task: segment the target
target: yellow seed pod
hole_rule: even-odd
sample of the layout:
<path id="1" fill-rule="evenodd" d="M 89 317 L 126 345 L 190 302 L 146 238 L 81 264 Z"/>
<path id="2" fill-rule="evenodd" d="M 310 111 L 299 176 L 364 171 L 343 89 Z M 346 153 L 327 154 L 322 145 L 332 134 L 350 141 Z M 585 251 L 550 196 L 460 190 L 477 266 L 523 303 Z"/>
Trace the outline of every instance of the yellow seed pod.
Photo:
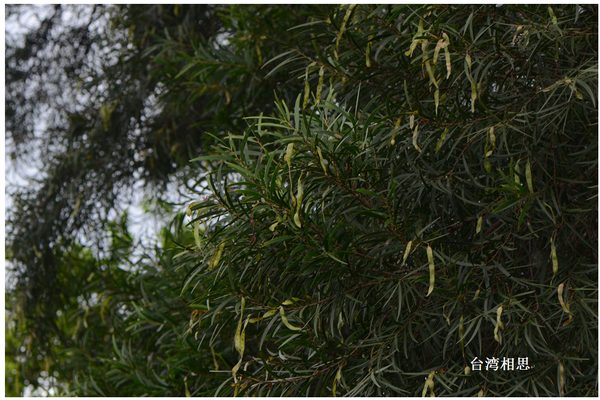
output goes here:
<path id="1" fill-rule="evenodd" d="M 529 159 L 526 164 L 526 178 L 528 186 L 530 193 L 534 193 L 534 191 L 532 179 L 531 165 Z"/>
<path id="2" fill-rule="evenodd" d="M 291 168 L 291 158 L 293 154 L 294 147 L 294 143 L 292 142 L 290 143 L 289 143 L 286 150 L 286 154 L 284 158 L 284 159 L 288 164 L 289 168 Z"/>
<path id="3" fill-rule="evenodd" d="M 485 169 L 487 173 L 491 173 L 491 163 L 489 161 L 485 161 L 484 164 L 484 169 Z"/>
<path id="4" fill-rule="evenodd" d="M 499 330 L 500 329 L 504 330 L 504 326 L 501 320 L 501 315 L 503 309 L 501 305 L 497 310 L 497 321 L 496 326 L 494 330 L 494 337 L 497 342 L 500 342 L 500 339 L 498 334 Z"/>
<path id="5" fill-rule="evenodd" d="M 430 281 L 429 289 L 427 295 L 428 296 L 432 293 L 434 289 L 435 277 L 435 266 L 434 262 L 433 253 L 431 248 L 428 244 L 428 246 L 426 250 L 429 263 Z"/>
<path id="6" fill-rule="evenodd" d="M 503 311 L 503 307 L 501 305 L 497 310 L 497 323 L 500 327 L 500 329 L 504 330 L 504 325 L 501 320 L 501 315 Z"/>
<path id="7" fill-rule="evenodd" d="M 327 175 L 327 171 L 326 167 L 324 163 L 324 159 L 322 155 L 321 149 L 318 147 L 317 146 L 317 150 L 319 157 L 320 163 L 325 174 L 326 175 Z"/>
<path id="8" fill-rule="evenodd" d="M 421 148 L 419 147 L 417 143 L 418 133 L 418 127 L 419 126 L 415 127 L 412 139 L 413 141 L 413 145 L 415 149 L 419 152 L 422 152 Z"/>
<path id="9" fill-rule="evenodd" d="M 481 231 L 482 225 L 482 217 L 481 215 L 478 219 L 476 229 L 476 234 L 477 234 Z"/>
<path id="10" fill-rule="evenodd" d="M 428 387 L 430 390 L 430 397 L 435 397 L 434 390 L 434 384 L 433 379 L 436 371 L 434 370 L 435 371 L 431 371 L 427 379 L 426 380 L 422 393 L 422 397 L 425 397 Z"/>
<path id="11" fill-rule="evenodd" d="M 438 64 L 437 63 L 437 59 L 439 55 L 439 53 L 445 41 L 443 40 L 445 39 L 439 39 L 436 45 L 434 52 L 433 61 L 434 65 Z"/>
<path id="12" fill-rule="evenodd" d="M 322 92 L 322 88 L 324 80 L 324 68 L 322 65 L 319 71 L 319 78 L 317 88 L 315 103 L 318 104 L 320 103 L 321 94 Z"/>
<path id="13" fill-rule="evenodd" d="M 430 79 L 430 84 L 432 84 L 437 87 L 438 87 L 437 81 L 436 79 L 430 63 L 431 62 L 427 61 L 425 63 L 426 69 Z"/>
<path id="14" fill-rule="evenodd" d="M 212 271 L 219 263 L 221 259 L 224 247 L 225 247 L 226 242 L 223 242 L 215 252 L 214 252 L 210 262 L 209 265 L 208 271 Z"/>
<path id="15" fill-rule="evenodd" d="M 287 328 L 297 331 L 302 329 L 301 327 L 297 327 L 290 324 L 285 314 L 284 308 L 281 306 L 280 305 L 279 310 L 282 321 Z"/>
<path id="16" fill-rule="evenodd" d="M 448 132 L 448 128 L 445 128 L 436 146 L 435 151 L 436 152 L 438 152 L 441 148 L 443 144 L 445 139 Z"/>
<path id="17" fill-rule="evenodd" d="M 305 91 L 302 109 L 306 109 L 308 102 L 310 94 L 310 85 L 308 77 L 309 77 L 309 71 L 310 67 L 309 65 L 306 69 L 305 76 Z"/>
<path id="18" fill-rule="evenodd" d="M 445 40 L 447 44 L 444 48 L 445 54 L 445 59 L 446 63 L 447 75 L 446 79 L 450 78 L 451 70 L 451 59 L 449 49 L 450 40 L 447 34 L 444 32 L 442 35 Z"/>
<path id="19" fill-rule="evenodd" d="M 477 86 L 474 80 L 474 79 L 471 78 L 471 110 L 473 114 L 475 111 L 475 102 L 477 98 Z"/>
<path id="20" fill-rule="evenodd" d="M 303 185 L 301 180 L 302 174 L 301 175 L 298 181 L 297 203 L 296 213 L 297 212 L 298 213 L 300 209 L 303 198 L 304 193 L 303 192 Z"/>
<path id="21" fill-rule="evenodd" d="M 404 265 L 407 258 L 410 252 L 412 245 L 412 241 L 413 240 L 409 241 L 406 247 L 403 258 L 402 265 Z"/>
<path id="22" fill-rule="evenodd" d="M 356 4 L 351 4 L 348 8 L 341 24 L 339 33 L 338 34 L 334 51 L 335 57 L 337 61 L 338 57 L 337 50 L 338 49 L 339 43 L 342 36 L 345 30 L 348 21 L 352 12 L 352 11 L 356 6 Z"/>

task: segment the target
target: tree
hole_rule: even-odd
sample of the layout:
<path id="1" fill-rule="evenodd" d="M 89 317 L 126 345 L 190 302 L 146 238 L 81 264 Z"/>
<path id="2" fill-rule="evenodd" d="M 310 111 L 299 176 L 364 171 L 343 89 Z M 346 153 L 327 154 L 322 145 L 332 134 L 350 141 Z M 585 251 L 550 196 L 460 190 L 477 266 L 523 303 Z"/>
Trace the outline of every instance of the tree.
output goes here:
<path id="1" fill-rule="evenodd" d="M 526 395 L 593 394 L 597 387 L 596 351 L 597 195 L 597 60 L 595 8 L 531 6 L 400 6 L 341 6 L 326 20 L 296 29 L 299 37 L 314 38 L 319 58 L 304 58 L 299 79 L 305 78 L 307 90 L 290 103 L 279 100 L 276 116 L 252 118 L 252 126 L 221 141 L 212 154 L 194 160 L 214 165 L 205 182 L 212 192 L 190 205 L 198 246 L 188 251 L 189 264 L 197 263 L 183 285 L 200 287 L 197 304 L 211 303 L 202 320 L 236 322 L 238 331 L 229 333 L 241 357 L 232 370 L 234 387 L 224 386 L 218 394 L 277 395 L 475 395 Z M 473 371 L 475 360 L 499 359 L 498 370 Z M 292 53 L 277 60 L 282 67 L 294 62 Z"/>
<path id="2" fill-rule="evenodd" d="M 106 350 L 106 361 L 79 372 L 79 393 L 167 393 L 158 380 L 191 395 L 455 395 L 597 395 L 597 129 L 597 6 L 469 6 L 337 6 L 324 13 L 302 8 L 304 23 L 294 19 L 296 7 L 270 8 L 277 18 L 257 19 L 257 8 L 231 6 L 222 17 L 229 36 L 196 47 L 192 53 L 163 53 L 160 70 L 172 103 L 182 104 L 206 93 L 209 75 L 229 83 L 241 70 L 211 64 L 242 53 L 246 60 L 259 60 L 269 47 L 266 78 L 288 71 L 272 112 L 257 99 L 254 111 L 238 103 L 240 123 L 218 131 L 211 151 L 194 156 L 190 168 L 196 172 L 188 212 L 191 230 L 175 241 L 179 254 L 165 253 L 166 272 L 180 267 L 179 280 L 190 320 L 181 325 L 185 307 L 174 309 L 150 295 L 137 319 L 127 319 L 132 334 L 113 335 L 116 341 L 157 350 L 138 353 L 119 345 Z M 252 44 L 246 32 L 263 32 L 266 20 L 289 26 L 290 38 L 281 42 L 273 35 Z M 155 322 L 172 318 L 173 338 L 166 345 L 149 323 L 156 310 L 162 310 Z M 240 100 L 227 89 L 222 107 L 233 107 Z M 210 362 L 231 372 L 210 374 Z M 150 360 L 153 354 L 163 354 L 159 363 Z M 482 372 L 475 369 L 477 359 L 483 361 Z M 163 365 L 153 378 L 153 365 Z M 192 358 L 185 349 L 198 349 Z M 193 368 L 187 359 L 202 364 Z"/>
<path id="3" fill-rule="evenodd" d="M 78 267 L 86 277 L 111 256 L 111 222 L 141 185 L 149 198 L 160 201 L 173 199 L 161 194 L 172 188 L 186 195 L 188 178 L 198 173 L 188 169 L 188 160 L 203 149 L 207 131 L 220 135 L 218 130 L 245 125 L 244 116 L 273 108 L 275 91 L 286 99 L 285 73 L 262 69 L 262 57 L 274 57 L 287 38 L 280 33 L 287 23 L 298 24 L 306 22 L 302 10 L 319 10 L 320 6 L 297 7 L 262 6 L 239 9 L 235 7 L 158 5 L 113 7 L 93 6 L 58 6 L 48 9 L 39 28 L 28 33 L 23 42 L 8 42 L 6 62 L 7 76 L 6 108 L 9 149 L 15 163 L 29 163 L 36 158 L 42 160 L 41 178 L 28 181 L 27 187 L 9 188 L 15 204 L 8 216 L 7 253 L 17 283 L 6 304 L 17 320 L 9 329 L 17 328 L 15 346 L 6 354 L 21 361 L 34 360 L 32 364 L 22 363 L 21 381 L 36 385 L 40 373 L 48 374 L 35 361 L 36 355 L 60 365 L 58 350 L 80 351 L 91 345 L 70 340 L 75 321 L 69 312 L 69 324 L 63 325 L 56 316 L 91 294 L 97 296 L 121 289 L 121 283 L 99 280 L 95 286 L 73 287 L 73 257 L 78 258 L 83 246 L 90 247 L 92 258 Z M 184 62 L 197 53 L 206 56 L 207 72 L 195 76 L 191 92 L 189 82 L 175 80 Z M 60 366 L 60 379 L 70 383 L 82 366 L 73 363 Z M 251 19 L 258 13 L 274 16 L 271 23 L 238 26 L 246 17 Z M 248 38 L 256 44 L 242 58 L 238 56 L 239 43 L 249 43 Z M 134 263 L 127 252 L 112 261 L 126 265 Z M 111 346 L 102 329 L 91 335 Z M 41 118 L 49 125 L 42 133 L 34 131 Z M 23 13 L 22 7 L 7 7 L 8 15 Z M 231 40 L 232 46 L 223 46 L 216 33 Z M 266 41 L 266 35 L 278 37 L 278 42 Z M 170 181 L 181 182 L 181 186 L 166 184 Z M 75 307 L 77 313 L 86 313 L 81 308 Z"/>
<path id="4" fill-rule="evenodd" d="M 31 163 L 33 158 L 41 161 L 39 178 L 30 179 L 26 187 L 9 188 L 15 205 L 7 220 L 7 256 L 16 277 L 17 291 L 28 295 L 19 297 L 28 330 L 32 330 L 43 348 L 54 328 L 54 314 L 68 304 L 69 282 L 58 279 L 68 264 L 62 261 L 80 244 L 91 247 L 101 259 L 108 250 L 106 224 L 119 215 L 135 191 L 142 189 L 150 199 L 174 200 L 162 195 L 173 188 L 186 196 L 186 184 L 198 171 L 189 171 L 188 160 L 200 152 L 211 138 L 206 132 L 219 135 L 221 129 L 242 129 L 245 117 L 273 107 L 275 89 L 286 98 L 286 88 L 282 88 L 284 74 L 261 69 L 261 57 L 273 57 L 282 42 L 259 48 L 259 37 L 282 31 L 277 21 L 304 23 L 304 16 L 288 13 L 285 19 L 275 17 L 268 26 L 237 27 L 244 16 L 233 7 L 229 10 L 216 6 L 133 6 L 57 6 L 49 9 L 39 28 L 28 33 L 23 42 L 8 43 L 6 56 L 7 86 L 6 97 L 7 135 L 11 157 L 18 163 Z M 182 64 L 196 53 L 204 55 L 207 70 L 196 74 L 193 83 L 175 79 L 181 70 Z M 250 35 L 258 43 L 243 57 L 239 57 L 237 36 Z M 285 7 L 259 7 L 243 11 L 250 16 L 260 10 L 266 14 L 285 14 Z M 216 38 L 217 33 L 231 38 L 233 45 L 222 49 Z M 48 123 L 42 134 L 34 132 L 40 118 Z M 23 12 L 20 8 L 8 8 L 8 14 Z M 169 181 L 183 184 L 168 186 Z"/>

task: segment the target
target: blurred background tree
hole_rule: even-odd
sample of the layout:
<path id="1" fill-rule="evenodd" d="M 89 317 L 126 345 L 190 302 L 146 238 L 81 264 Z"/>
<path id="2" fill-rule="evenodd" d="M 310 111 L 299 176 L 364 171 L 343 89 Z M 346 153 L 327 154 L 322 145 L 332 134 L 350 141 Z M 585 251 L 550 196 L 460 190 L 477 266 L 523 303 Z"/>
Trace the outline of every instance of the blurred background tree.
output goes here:
<path id="1" fill-rule="evenodd" d="M 373 6 L 197 6 L 149 6 L 55 6 L 21 43 L 7 43 L 6 61 L 7 148 L 15 164 L 40 159 L 40 175 L 27 186 L 9 190 L 15 204 L 7 215 L 7 255 L 17 283 L 7 294 L 7 388 L 18 394 L 26 383 L 71 395 L 425 395 L 597 395 L 597 6 L 579 6 Z M 178 201 L 188 204 L 188 217 L 179 214 L 160 232 L 156 246 L 136 242 L 128 231 L 124 205 L 139 189 L 158 206 L 172 211 Z M 528 357 L 531 370 L 471 372 L 473 357 Z M 7 18 L 24 12 L 22 6 L 7 8 Z"/>

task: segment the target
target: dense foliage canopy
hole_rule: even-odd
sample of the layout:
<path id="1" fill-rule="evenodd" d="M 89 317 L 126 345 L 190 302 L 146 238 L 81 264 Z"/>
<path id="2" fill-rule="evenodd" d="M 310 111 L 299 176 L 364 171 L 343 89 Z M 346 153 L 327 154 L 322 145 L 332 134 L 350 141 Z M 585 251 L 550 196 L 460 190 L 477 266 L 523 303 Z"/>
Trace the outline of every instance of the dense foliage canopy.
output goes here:
<path id="1" fill-rule="evenodd" d="M 77 395 L 422 396 L 598 395 L 597 145 L 598 87 L 597 6 L 446 5 L 242 6 L 95 7 L 90 15 L 110 16 L 113 27 L 74 37 L 114 45 L 121 58 L 115 63 L 106 55 L 101 70 L 92 68 L 99 56 L 88 56 L 71 76 L 60 55 L 7 46 L 7 132 L 17 160 L 27 147 L 39 151 L 46 165 L 39 182 L 15 193 L 15 207 L 7 221 L 7 256 L 16 270 L 17 286 L 7 294 L 7 393 L 19 394 L 25 383 Z M 126 214 L 115 218 L 125 188 L 143 179 L 148 197 L 169 210 L 162 184 L 170 180 L 187 202 L 163 229 L 155 247 L 136 241 L 128 231 Z M 37 100 L 18 88 L 57 69 L 57 62 L 74 91 L 89 90 L 80 100 L 57 100 L 48 85 L 43 106 L 58 114 L 39 140 L 50 145 L 40 150 L 31 132 Z M 45 46 L 74 47 L 76 41 L 40 35 L 45 26 L 27 36 L 49 38 Z M 21 59 L 30 59 L 42 67 L 25 71 Z M 80 87 L 74 76 L 91 75 Z"/>

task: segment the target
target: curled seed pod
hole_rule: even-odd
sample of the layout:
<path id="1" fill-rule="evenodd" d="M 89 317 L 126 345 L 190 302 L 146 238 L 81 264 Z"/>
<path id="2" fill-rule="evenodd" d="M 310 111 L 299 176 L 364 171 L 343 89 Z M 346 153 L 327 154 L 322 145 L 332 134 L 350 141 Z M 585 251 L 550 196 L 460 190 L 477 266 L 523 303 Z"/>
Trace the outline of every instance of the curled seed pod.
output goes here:
<path id="1" fill-rule="evenodd" d="M 297 327 L 290 324 L 285 314 L 284 308 L 281 306 L 280 305 L 279 310 L 282 321 L 287 328 L 297 331 L 302 329 L 301 327 Z"/>
<path id="2" fill-rule="evenodd" d="M 500 329 L 504 329 L 504 326 L 501 320 L 501 315 L 503 309 L 501 305 L 497 310 L 497 321 L 496 326 L 494 330 L 494 337 L 497 342 L 500 342 L 500 339 L 498 334 L 499 330 Z"/>

